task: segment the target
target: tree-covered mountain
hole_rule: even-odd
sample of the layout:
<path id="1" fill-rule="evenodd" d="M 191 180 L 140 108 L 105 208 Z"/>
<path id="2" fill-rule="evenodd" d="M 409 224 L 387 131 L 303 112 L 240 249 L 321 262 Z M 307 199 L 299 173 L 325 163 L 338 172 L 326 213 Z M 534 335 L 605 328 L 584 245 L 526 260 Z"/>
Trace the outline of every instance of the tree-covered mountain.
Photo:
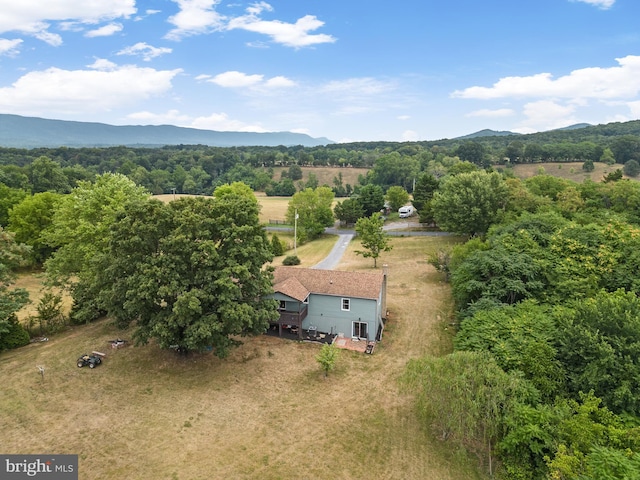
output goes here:
<path id="1" fill-rule="evenodd" d="M 288 132 L 270 132 L 266 133 L 246 132 L 224 132 L 180 127 L 168 125 L 152 126 L 117 126 L 99 123 L 56 120 L 5 114 L 0 114 L 0 145 L 6 147 L 24 148 L 55 147 L 65 146 L 70 147 L 144 146 L 151 147 L 170 145 L 201 145 L 225 147 L 242 146 L 287 146 L 300 145 L 309 147 L 334 143 L 326 138 L 314 138 L 304 134 Z"/>
<path id="2" fill-rule="evenodd" d="M 483 137 L 504 136 L 516 136 L 521 134 L 509 131 L 497 131 L 489 129 L 484 129 L 477 132 L 459 137 L 455 138 L 459 140 L 472 139 Z"/>

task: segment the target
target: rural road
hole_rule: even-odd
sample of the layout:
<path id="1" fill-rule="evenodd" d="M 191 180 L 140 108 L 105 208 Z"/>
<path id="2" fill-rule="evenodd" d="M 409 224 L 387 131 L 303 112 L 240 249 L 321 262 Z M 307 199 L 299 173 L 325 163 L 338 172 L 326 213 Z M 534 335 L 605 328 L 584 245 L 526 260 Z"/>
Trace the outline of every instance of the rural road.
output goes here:
<path id="1" fill-rule="evenodd" d="M 311 268 L 316 269 L 332 270 L 338 265 L 350 242 L 355 234 L 354 232 L 350 233 L 343 233 L 338 233 L 338 240 L 326 258 Z"/>
<path id="2" fill-rule="evenodd" d="M 330 270 L 336 268 L 345 252 L 349 244 L 356 234 L 355 230 L 348 230 L 331 227 L 325 230 L 325 233 L 330 234 L 337 235 L 338 239 L 327 257 L 323 260 L 312 267 L 314 269 L 323 269 Z M 413 227 L 420 225 L 409 221 L 399 221 L 384 226 L 385 233 L 390 236 L 442 236 L 451 235 L 448 232 L 424 231 L 409 230 Z M 268 230 L 279 231 L 291 231 L 292 229 L 288 227 L 269 227 Z"/>

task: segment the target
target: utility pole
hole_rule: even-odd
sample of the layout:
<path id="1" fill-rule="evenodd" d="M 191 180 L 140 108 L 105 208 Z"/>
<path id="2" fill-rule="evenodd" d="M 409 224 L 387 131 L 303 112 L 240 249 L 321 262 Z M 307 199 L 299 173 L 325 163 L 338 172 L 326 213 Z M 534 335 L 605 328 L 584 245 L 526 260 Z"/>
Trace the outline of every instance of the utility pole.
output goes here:
<path id="1" fill-rule="evenodd" d="M 297 229 L 298 211 L 296 207 L 295 211 L 294 220 L 294 255 L 298 256 L 297 255 Z"/>

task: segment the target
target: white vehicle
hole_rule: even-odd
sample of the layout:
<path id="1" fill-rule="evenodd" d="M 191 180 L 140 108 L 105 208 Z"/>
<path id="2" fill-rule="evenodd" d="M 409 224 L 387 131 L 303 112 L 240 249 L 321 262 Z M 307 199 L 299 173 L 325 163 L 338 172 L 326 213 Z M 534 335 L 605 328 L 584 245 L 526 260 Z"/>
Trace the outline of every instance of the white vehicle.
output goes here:
<path id="1" fill-rule="evenodd" d="M 413 215 L 414 213 L 414 207 L 410 205 L 408 205 L 401 207 L 398 211 L 400 219 L 401 218 L 407 218 Z"/>

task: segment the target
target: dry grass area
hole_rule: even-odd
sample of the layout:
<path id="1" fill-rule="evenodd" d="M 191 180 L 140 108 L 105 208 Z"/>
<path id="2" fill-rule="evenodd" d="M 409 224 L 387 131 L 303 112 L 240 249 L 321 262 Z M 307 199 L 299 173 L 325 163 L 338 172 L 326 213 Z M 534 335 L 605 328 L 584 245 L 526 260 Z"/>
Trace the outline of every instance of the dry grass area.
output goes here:
<path id="1" fill-rule="evenodd" d="M 46 291 L 43 285 L 44 273 L 20 273 L 11 288 L 23 288 L 28 291 L 29 295 L 30 303 L 23 307 L 17 314 L 20 321 L 25 322 L 31 316 L 37 315 L 37 307 L 40 300 Z M 71 296 L 57 289 L 53 289 L 52 293 L 61 293 L 63 301 L 63 309 L 66 313 L 70 310 L 72 303 Z"/>
<path id="2" fill-rule="evenodd" d="M 301 261 L 300 267 L 312 267 L 324 259 L 332 249 L 338 237 L 335 235 L 324 234 L 319 238 L 312 242 L 306 243 L 294 249 L 294 239 L 293 233 L 281 232 L 276 232 L 279 238 L 287 244 L 288 248 L 283 256 L 274 257 L 272 264 L 275 266 L 281 265 L 283 259 L 287 256 L 297 254 Z M 271 234 L 268 234 L 269 239 L 271 239 Z"/>
<path id="3" fill-rule="evenodd" d="M 514 165 L 513 170 L 516 176 L 522 179 L 525 179 L 542 173 L 581 183 L 586 179 L 590 179 L 595 182 L 600 182 L 609 173 L 622 168 L 621 164 L 609 165 L 599 162 L 594 162 L 594 172 L 586 172 L 582 170 L 582 166 L 583 162 L 567 163 L 550 162 L 548 163 L 522 164 Z M 624 178 L 630 178 L 625 176 Z"/>
<path id="4" fill-rule="evenodd" d="M 370 170 L 367 168 L 335 167 L 301 167 L 303 176 L 302 181 L 307 182 L 310 174 L 313 173 L 317 178 L 319 185 L 327 185 L 333 188 L 334 184 L 333 181 L 341 172 L 343 180 L 343 185 L 350 184 L 352 187 L 357 184 L 359 175 L 365 175 Z M 288 167 L 276 167 L 272 170 L 274 171 L 273 179 L 277 181 L 281 179 L 281 172 L 288 170 Z M 297 184 L 299 180 L 293 182 Z"/>
<path id="5" fill-rule="evenodd" d="M 2 443 L 4 453 L 76 453 L 80 455 L 80 479 L 134 478 L 139 479 L 422 479 L 479 479 L 472 461 L 437 440 L 417 421 L 411 397 L 400 392 L 398 380 L 408 359 L 427 353 L 442 354 L 450 348 L 452 332 L 447 329 L 450 312 L 449 288 L 425 260 L 428 250 L 456 240 L 450 237 L 410 237 L 393 239 L 394 249 L 380 260 L 389 265 L 388 325 L 383 340 L 372 356 L 342 351 L 337 369 L 325 379 L 314 357 L 320 348 L 315 344 L 294 342 L 265 336 L 248 339 L 224 361 L 209 354 L 182 357 L 152 345 L 109 350 L 108 340 L 118 337 L 130 338 L 131 332 L 120 332 L 107 320 L 69 330 L 44 342 L 0 354 L 0 374 L 4 382 L 0 395 Z M 104 364 L 93 370 L 74 366 L 78 355 L 95 350 L 107 352 Z M 347 253 L 342 268 L 366 271 L 372 269 L 372 261 L 354 255 L 355 242 Z M 39 376 L 37 365 L 46 367 L 44 380 Z"/>

